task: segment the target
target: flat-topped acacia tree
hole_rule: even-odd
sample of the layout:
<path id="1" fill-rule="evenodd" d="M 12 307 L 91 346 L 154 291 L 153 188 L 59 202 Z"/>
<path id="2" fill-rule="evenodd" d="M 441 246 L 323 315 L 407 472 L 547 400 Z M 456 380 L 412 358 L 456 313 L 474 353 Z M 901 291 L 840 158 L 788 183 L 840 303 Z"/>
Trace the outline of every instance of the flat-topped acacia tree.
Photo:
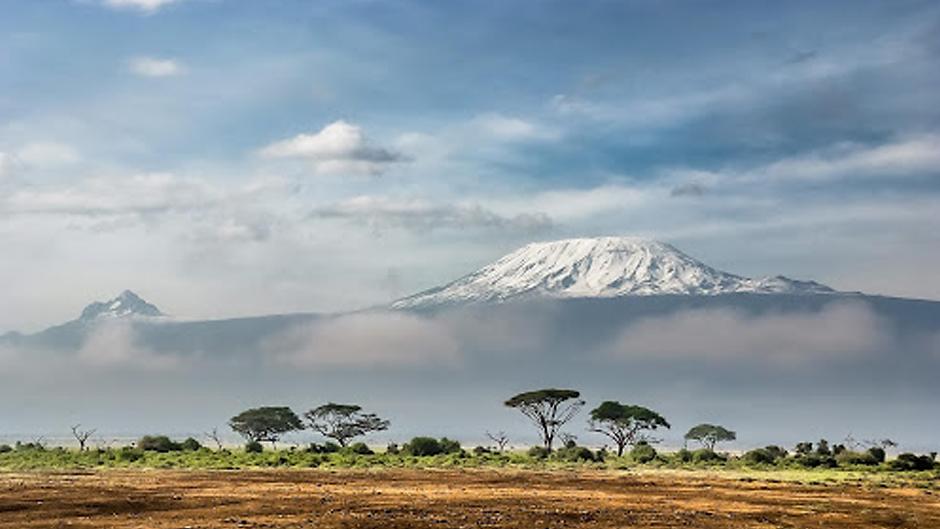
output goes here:
<path id="1" fill-rule="evenodd" d="M 388 420 L 383 419 L 372 413 L 363 413 L 360 405 L 328 403 L 309 411 L 304 414 L 310 428 L 324 436 L 334 440 L 345 448 L 351 439 L 373 432 L 387 430 L 390 424 Z"/>
<path id="2" fill-rule="evenodd" d="M 532 421 L 538 428 L 545 449 L 550 452 L 555 438 L 561 427 L 572 419 L 586 403 L 579 398 L 580 394 L 577 390 L 548 388 L 521 393 L 511 398 L 505 402 L 505 406 L 517 409 Z"/>
<path id="3" fill-rule="evenodd" d="M 270 442 L 273 448 L 283 434 L 293 431 L 302 430 L 304 426 L 298 416 L 288 407 L 260 407 L 247 410 L 231 418 L 229 424 L 233 431 L 241 435 L 249 442 Z"/>
<path id="4" fill-rule="evenodd" d="M 736 440 L 736 433 L 725 428 L 723 426 L 704 423 L 691 428 L 685 435 L 685 439 L 699 441 L 708 451 L 714 451 L 714 447 L 719 442 L 733 441 Z"/>
<path id="5" fill-rule="evenodd" d="M 670 428 L 669 423 L 658 413 L 642 406 L 621 404 L 615 401 L 605 401 L 590 412 L 589 430 L 605 435 L 616 444 L 618 457 L 623 455 L 624 449 L 627 445 L 632 445 L 642 440 L 646 440 L 643 432 L 656 430 L 661 427 Z"/>

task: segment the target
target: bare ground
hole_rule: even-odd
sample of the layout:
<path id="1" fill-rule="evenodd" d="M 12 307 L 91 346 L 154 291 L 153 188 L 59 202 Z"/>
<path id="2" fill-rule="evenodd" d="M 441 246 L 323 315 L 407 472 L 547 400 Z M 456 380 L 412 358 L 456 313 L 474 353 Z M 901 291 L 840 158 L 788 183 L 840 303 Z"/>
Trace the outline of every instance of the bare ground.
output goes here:
<path id="1" fill-rule="evenodd" d="M 518 529 L 575 528 L 890 528 L 940 528 L 940 492 L 921 488 L 883 488 L 864 483 L 820 484 L 812 485 L 761 480 L 743 480 L 702 474 L 502 471 L 492 470 L 260 471 L 106 471 L 95 473 L 34 473 L 0 474 L 0 528 L 175 528 L 514 528 Z"/>

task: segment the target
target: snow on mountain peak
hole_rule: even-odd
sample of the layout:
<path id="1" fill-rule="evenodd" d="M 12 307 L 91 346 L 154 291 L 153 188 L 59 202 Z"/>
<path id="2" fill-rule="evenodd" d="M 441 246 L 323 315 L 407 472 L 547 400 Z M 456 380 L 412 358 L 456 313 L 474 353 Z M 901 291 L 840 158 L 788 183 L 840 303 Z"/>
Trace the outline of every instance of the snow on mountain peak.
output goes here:
<path id="1" fill-rule="evenodd" d="M 108 318 L 147 317 L 159 317 L 164 315 L 156 306 L 146 301 L 130 290 L 126 290 L 109 301 L 92 303 L 83 309 L 79 321 L 90 321 Z"/>
<path id="2" fill-rule="evenodd" d="M 810 281 L 796 281 L 781 276 L 753 279 L 719 271 L 698 261 L 666 243 L 634 237 L 599 237 L 562 240 L 529 244 L 472 273 L 449 284 L 393 302 L 394 308 L 412 308 L 459 303 L 496 302 L 526 297 L 576 298 L 662 295 L 666 294 L 709 295 L 732 293 L 806 293 L 832 293 L 833 289 Z"/>

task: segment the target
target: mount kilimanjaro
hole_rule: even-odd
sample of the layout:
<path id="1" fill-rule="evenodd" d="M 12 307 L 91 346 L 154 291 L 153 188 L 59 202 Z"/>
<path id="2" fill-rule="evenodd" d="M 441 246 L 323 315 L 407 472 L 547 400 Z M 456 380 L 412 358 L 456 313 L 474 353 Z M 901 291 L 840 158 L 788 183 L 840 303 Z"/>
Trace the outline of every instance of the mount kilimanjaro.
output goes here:
<path id="1" fill-rule="evenodd" d="M 626 296 L 686 295 L 694 296 L 742 293 L 765 294 L 835 294 L 833 289 L 812 281 L 798 281 L 781 276 L 752 279 L 717 270 L 662 242 L 629 237 L 603 237 L 572 239 L 529 244 L 472 273 L 442 287 L 434 288 L 394 302 L 392 306 L 399 309 L 431 307 L 451 304 L 500 302 L 528 298 L 610 298 Z"/>

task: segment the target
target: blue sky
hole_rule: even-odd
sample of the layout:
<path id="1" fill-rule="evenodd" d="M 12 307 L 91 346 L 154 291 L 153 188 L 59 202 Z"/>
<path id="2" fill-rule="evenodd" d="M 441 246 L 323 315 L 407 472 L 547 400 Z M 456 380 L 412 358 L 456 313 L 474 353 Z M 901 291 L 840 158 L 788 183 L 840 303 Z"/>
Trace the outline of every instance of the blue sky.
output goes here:
<path id="1" fill-rule="evenodd" d="M 1 0 L 0 32 L 0 275 L 6 284 L 0 303 L 0 330 L 33 330 L 73 317 L 86 303 L 132 288 L 175 316 L 202 318 L 277 312 L 342 310 L 371 305 L 451 279 L 531 240 L 614 234 L 640 235 L 666 240 L 712 265 L 742 274 L 810 277 L 841 289 L 940 299 L 940 278 L 934 268 L 940 253 L 940 9 L 936 2 L 444 2 L 167 0 Z"/>

